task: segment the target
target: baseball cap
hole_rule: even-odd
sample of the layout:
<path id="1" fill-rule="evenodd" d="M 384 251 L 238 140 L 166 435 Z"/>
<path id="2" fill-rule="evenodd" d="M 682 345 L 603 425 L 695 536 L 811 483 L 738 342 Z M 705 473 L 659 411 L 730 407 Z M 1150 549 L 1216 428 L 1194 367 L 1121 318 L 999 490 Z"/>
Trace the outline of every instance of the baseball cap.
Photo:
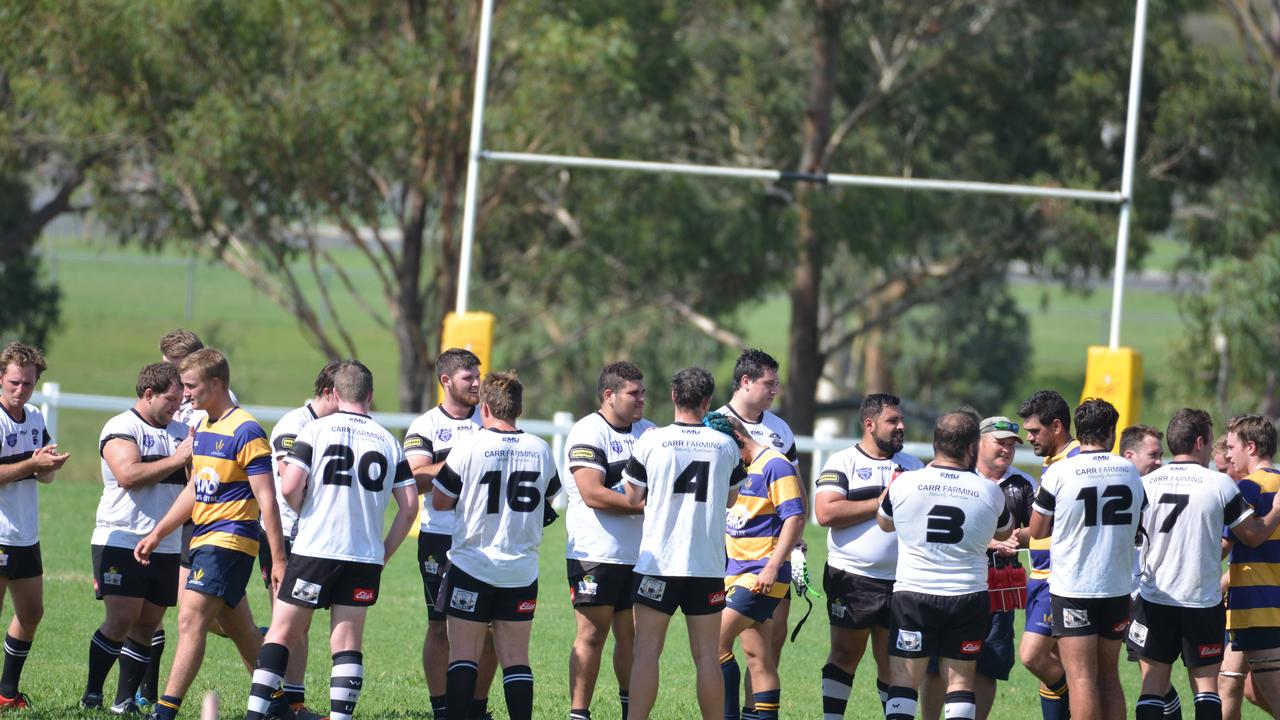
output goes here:
<path id="1" fill-rule="evenodd" d="M 1003 416 L 994 416 L 982 420 L 980 426 L 980 434 L 991 434 L 998 439 L 1012 438 L 1021 444 L 1022 440 L 1019 434 L 1021 427 L 1018 423 L 1014 422 Z"/>

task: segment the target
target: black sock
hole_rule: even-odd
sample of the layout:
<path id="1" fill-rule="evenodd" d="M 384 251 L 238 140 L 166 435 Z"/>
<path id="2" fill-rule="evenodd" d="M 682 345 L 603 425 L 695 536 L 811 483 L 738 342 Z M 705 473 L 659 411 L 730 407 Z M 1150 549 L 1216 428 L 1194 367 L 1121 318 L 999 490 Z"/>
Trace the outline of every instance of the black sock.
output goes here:
<path id="1" fill-rule="evenodd" d="M 475 662 L 467 661 L 454 661 L 448 667 L 446 689 L 446 717 L 451 718 L 460 718 L 465 720 L 471 704 L 475 690 L 478 672 L 478 667 Z"/>
<path id="2" fill-rule="evenodd" d="M 4 657 L 3 670 L 0 674 L 0 696 L 12 698 L 17 696 L 22 670 L 31 648 L 32 642 L 19 640 L 7 634 L 4 643 Z"/>
<path id="3" fill-rule="evenodd" d="M 890 686 L 887 690 L 887 695 L 885 709 L 885 720 L 914 720 L 917 709 L 918 694 L 916 690 L 901 686 Z"/>
<path id="4" fill-rule="evenodd" d="M 1203 692 L 1201 693 L 1196 693 L 1194 697 L 1194 714 L 1195 720 L 1222 720 L 1222 705 L 1220 697 L 1216 692 Z"/>
<path id="5" fill-rule="evenodd" d="M 954 691 L 946 693 L 945 697 L 944 716 L 946 720 L 975 720 L 977 716 L 976 700 L 975 693 L 971 691 Z"/>
<path id="6" fill-rule="evenodd" d="M 150 662 L 150 646 L 136 643 L 127 638 L 122 647 L 119 659 L 119 665 L 118 684 L 114 704 L 118 705 L 124 702 L 133 700 Z"/>
<path id="7" fill-rule="evenodd" d="M 433 720 L 446 720 L 446 695 L 434 695 L 429 698 L 432 711 Z"/>
<path id="8" fill-rule="evenodd" d="M 834 664 L 828 663 L 821 669 L 822 677 L 821 685 L 823 720 L 839 720 L 844 717 L 854 678 L 852 674 L 846 673 Z"/>
<path id="9" fill-rule="evenodd" d="M 1154 694 L 1141 694 L 1138 699 L 1135 709 L 1135 720 L 1163 720 L 1164 706 L 1164 700 L 1163 696 Z"/>
<path id="10" fill-rule="evenodd" d="M 1170 691 L 1164 695 L 1164 720 L 1182 720 L 1182 716 L 1180 699 L 1175 688 L 1171 686 Z"/>
<path id="11" fill-rule="evenodd" d="M 621 707 L 621 720 L 628 720 L 629 706 L 629 690 L 624 689 L 620 689 L 618 694 Z"/>
<path id="12" fill-rule="evenodd" d="M 364 672 L 361 652 L 349 650 L 336 653 L 332 656 L 333 666 L 331 674 L 330 707 L 330 720 L 351 720 L 363 686 Z"/>
<path id="13" fill-rule="evenodd" d="M 514 665 L 503 668 L 504 686 L 504 694 L 510 720 L 531 720 L 533 707 L 533 676 L 531 668 L 525 665 Z"/>
<path id="14" fill-rule="evenodd" d="M 1043 720 L 1067 720 L 1070 716 L 1067 679 L 1065 673 L 1060 680 L 1050 685 L 1040 691 L 1042 716 Z"/>
<path id="15" fill-rule="evenodd" d="M 174 720 L 179 712 L 183 700 L 182 698 L 168 695 L 163 695 L 156 701 L 154 710 L 155 720 Z"/>
<path id="16" fill-rule="evenodd" d="M 161 628 L 154 633 L 151 641 L 150 658 L 148 666 L 138 690 L 143 699 L 151 703 L 156 703 L 160 690 L 159 678 L 161 661 L 165 648 L 166 640 L 165 631 Z"/>
<path id="17" fill-rule="evenodd" d="M 288 663 L 289 651 L 286 646 L 276 643 L 264 643 L 258 653 L 255 669 L 252 675 L 252 681 L 245 720 L 260 720 L 269 714 L 273 698 L 282 686 L 284 673 Z"/>
<path id="18" fill-rule="evenodd" d="M 284 695 L 285 701 L 291 706 L 305 704 L 305 685 L 301 683 L 292 683 L 285 681 L 283 685 Z"/>
<path id="19" fill-rule="evenodd" d="M 725 720 L 739 720 L 742 716 L 740 711 L 739 698 L 741 678 L 740 668 L 732 652 L 720 655 L 720 666 L 722 673 L 724 692 L 724 707 L 723 716 Z"/>
<path id="20" fill-rule="evenodd" d="M 101 696 L 103 692 L 103 687 L 106 677 L 116 662 L 121 651 L 122 644 L 108 638 L 98 630 L 92 636 L 89 644 L 88 671 L 85 689 L 85 695 L 94 694 Z"/>
<path id="21" fill-rule="evenodd" d="M 879 699 L 883 711 L 889 696 L 889 691 L 890 687 L 888 683 L 877 679 L 876 684 Z"/>
<path id="22" fill-rule="evenodd" d="M 569 720 L 591 720 L 591 717 L 589 709 L 571 709 L 569 713 Z"/>
<path id="23" fill-rule="evenodd" d="M 754 692 L 753 697 L 756 716 L 759 720 L 778 720 L 780 709 L 780 690 L 773 690 L 769 691 Z"/>
<path id="24" fill-rule="evenodd" d="M 488 714 L 488 697 L 480 697 L 478 698 L 473 698 L 467 716 L 467 720 L 484 720 Z"/>

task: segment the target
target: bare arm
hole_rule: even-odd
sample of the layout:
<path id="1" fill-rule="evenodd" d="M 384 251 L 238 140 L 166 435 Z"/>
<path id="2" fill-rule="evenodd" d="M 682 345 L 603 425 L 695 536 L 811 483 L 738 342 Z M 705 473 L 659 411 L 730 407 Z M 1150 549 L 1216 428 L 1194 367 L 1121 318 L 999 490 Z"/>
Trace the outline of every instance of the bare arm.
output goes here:
<path id="1" fill-rule="evenodd" d="M 739 490 L 736 486 L 730 489 L 727 498 L 726 504 L 726 508 L 731 508 L 735 504 L 739 494 Z"/>
<path id="2" fill-rule="evenodd" d="M 621 514 L 635 514 L 643 511 L 631 504 L 625 495 L 606 487 L 605 482 L 605 473 L 597 468 L 581 466 L 575 466 L 571 471 L 579 493 L 586 505 L 592 509 Z"/>
<path id="3" fill-rule="evenodd" d="M 194 483 L 188 482 L 165 516 L 159 521 L 153 531 L 141 540 L 135 548 L 134 555 L 136 560 L 143 565 L 149 564 L 150 555 L 161 540 L 167 536 L 191 518 L 195 500 Z"/>
<path id="4" fill-rule="evenodd" d="M 248 481 L 259 507 L 261 515 L 261 524 L 266 534 L 273 562 L 271 582 L 273 591 L 278 588 L 283 577 L 287 561 L 284 548 L 284 541 L 278 507 L 276 503 L 274 481 L 270 473 L 260 473 L 248 476 Z"/>
<path id="5" fill-rule="evenodd" d="M 143 462 L 138 444 L 130 439 L 116 438 L 108 440 L 102 450 L 102 456 L 115 478 L 118 485 L 126 491 L 145 487 L 155 484 L 177 472 L 184 470 L 191 457 L 193 442 L 193 430 L 177 447 L 173 455 L 153 462 Z"/>
<path id="6" fill-rule="evenodd" d="M 434 462 L 424 455 L 416 454 L 406 458 L 416 482 L 416 492 L 421 495 L 432 492 L 434 479 L 439 473 L 445 461 Z"/>
<path id="7" fill-rule="evenodd" d="M 819 525 L 831 528 L 844 528 L 862 523 L 876 516 L 879 500 L 875 498 L 860 500 L 848 500 L 843 494 L 829 491 L 822 491 L 814 493 L 814 508 Z"/>
<path id="8" fill-rule="evenodd" d="M 635 512 L 643 512 L 645 505 L 647 489 L 630 482 L 626 482 L 625 487 L 626 496 L 629 503 Z"/>
<path id="9" fill-rule="evenodd" d="M 0 465 L 0 485 L 33 477 L 42 482 L 47 483 L 52 481 L 54 473 L 61 468 L 69 457 L 69 453 L 57 453 L 57 444 L 53 444 L 36 449 L 30 458 L 16 463 Z"/>
<path id="10" fill-rule="evenodd" d="M 761 594 L 766 594 L 770 592 L 783 563 L 789 560 L 792 548 L 797 544 L 803 533 L 805 514 L 799 514 L 787 518 L 784 522 L 778 538 L 778 542 L 766 565 L 757 576 L 753 592 Z"/>
<path id="11" fill-rule="evenodd" d="M 307 469 L 293 463 L 284 462 L 279 466 L 282 466 L 281 477 L 281 492 L 287 505 L 296 512 L 300 511 L 301 505 L 305 498 L 308 475 Z"/>
<path id="12" fill-rule="evenodd" d="M 1275 502 L 1266 517 L 1260 517 L 1255 514 L 1246 518 L 1231 529 L 1232 534 L 1242 542 L 1251 547 L 1256 547 L 1271 537 L 1280 523 L 1280 502 Z"/>
<path id="13" fill-rule="evenodd" d="M 384 563 L 391 557 L 402 543 L 416 521 L 418 512 L 416 485 L 408 486 L 393 489 L 393 496 L 397 505 L 397 512 L 384 541 Z"/>
<path id="14" fill-rule="evenodd" d="M 887 486 L 875 502 L 876 509 L 875 514 L 877 525 L 885 532 L 896 532 L 896 527 L 892 518 L 887 517 L 878 511 L 879 506 L 884 502 L 887 497 L 889 490 Z"/>
<path id="15" fill-rule="evenodd" d="M 457 504 L 457 498 L 449 496 L 443 492 L 432 492 L 432 507 L 436 510 L 453 510 Z"/>
<path id="16" fill-rule="evenodd" d="M 1037 510 L 1034 510 L 1029 527 L 1031 538 L 1038 539 L 1042 539 L 1050 536 L 1052 528 L 1052 517 L 1043 514 Z"/>

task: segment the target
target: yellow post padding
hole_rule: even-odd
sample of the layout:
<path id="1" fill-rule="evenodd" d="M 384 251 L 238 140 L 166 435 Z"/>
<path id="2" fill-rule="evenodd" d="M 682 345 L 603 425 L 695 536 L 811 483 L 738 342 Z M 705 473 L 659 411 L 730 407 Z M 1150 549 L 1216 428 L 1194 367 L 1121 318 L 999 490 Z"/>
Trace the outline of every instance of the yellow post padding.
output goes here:
<path id="1" fill-rule="evenodd" d="M 1122 347 L 1114 349 L 1104 346 L 1090 346 L 1088 350 L 1086 376 L 1081 399 L 1092 398 L 1106 399 L 1115 406 L 1119 414 L 1117 433 L 1117 449 L 1121 430 L 1138 422 L 1141 414 L 1143 375 L 1142 355 L 1132 348 Z"/>
<path id="2" fill-rule="evenodd" d="M 461 314 L 450 313 L 445 317 L 441 340 L 441 351 L 453 348 L 464 348 L 476 354 L 480 360 L 482 372 L 489 372 L 490 366 L 495 315 L 485 312 L 469 312 Z M 438 386 L 437 391 L 438 397 L 443 398 L 443 386 Z"/>

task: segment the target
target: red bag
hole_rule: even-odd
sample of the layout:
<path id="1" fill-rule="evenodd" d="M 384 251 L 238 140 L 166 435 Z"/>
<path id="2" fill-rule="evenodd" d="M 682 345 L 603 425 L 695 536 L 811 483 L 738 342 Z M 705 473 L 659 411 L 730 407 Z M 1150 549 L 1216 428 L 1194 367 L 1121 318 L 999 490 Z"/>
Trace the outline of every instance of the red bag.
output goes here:
<path id="1" fill-rule="evenodd" d="M 1002 612 L 1026 608 L 1027 583 L 1026 570 L 1019 564 L 1014 564 L 1004 567 L 989 567 L 988 578 L 990 605 L 990 612 Z"/>

